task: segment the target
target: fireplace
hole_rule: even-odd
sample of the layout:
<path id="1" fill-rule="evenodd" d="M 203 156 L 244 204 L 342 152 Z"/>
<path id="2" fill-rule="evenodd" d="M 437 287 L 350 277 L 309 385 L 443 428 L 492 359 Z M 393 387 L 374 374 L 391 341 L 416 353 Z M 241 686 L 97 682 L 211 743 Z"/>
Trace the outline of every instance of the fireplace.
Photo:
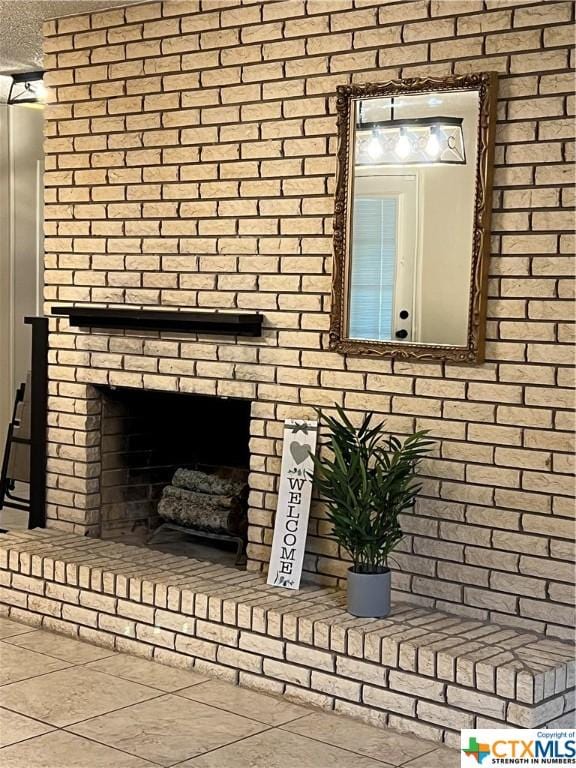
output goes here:
<path id="1" fill-rule="evenodd" d="M 165 509 L 175 494 L 186 498 L 196 493 L 198 497 L 210 500 L 207 488 L 200 484 L 199 495 L 189 483 L 190 477 L 211 478 L 209 485 L 222 485 L 222 499 L 231 497 L 225 495 L 231 487 L 238 487 L 238 506 L 246 501 L 247 491 L 240 500 L 240 487 L 247 486 L 249 462 L 250 400 L 202 396 L 190 394 L 123 388 L 98 387 L 101 398 L 100 436 L 99 517 L 95 532 L 102 538 L 113 538 L 132 543 L 147 543 L 161 524 L 168 522 L 167 528 L 173 532 L 177 525 L 159 515 L 162 510 L 161 499 Z M 211 536 L 211 529 L 204 526 L 200 533 L 192 524 L 193 535 L 170 536 L 168 540 L 187 542 L 177 550 L 194 556 L 195 547 L 205 556 L 205 545 L 222 541 L 221 535 Z M 154 535 L 154 547 L 167 537 Z M 177 487 L 172 486 L 175 474 Z"/>

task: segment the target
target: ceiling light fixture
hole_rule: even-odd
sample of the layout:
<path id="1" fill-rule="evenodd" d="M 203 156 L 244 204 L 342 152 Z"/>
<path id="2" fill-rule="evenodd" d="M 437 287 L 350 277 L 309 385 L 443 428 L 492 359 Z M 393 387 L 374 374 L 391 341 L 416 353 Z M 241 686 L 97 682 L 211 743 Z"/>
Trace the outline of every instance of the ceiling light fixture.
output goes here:
<path id="1" fill-rule="evenodd" d="M 11 105 L 32 104 L 40 104 L 45 102 L 45 88 L 43 82 L 44 73 L 41 70 L 36 72 L 18 73 L 12 75 L 12 82 L 9 93 L 7 103 Z"/>

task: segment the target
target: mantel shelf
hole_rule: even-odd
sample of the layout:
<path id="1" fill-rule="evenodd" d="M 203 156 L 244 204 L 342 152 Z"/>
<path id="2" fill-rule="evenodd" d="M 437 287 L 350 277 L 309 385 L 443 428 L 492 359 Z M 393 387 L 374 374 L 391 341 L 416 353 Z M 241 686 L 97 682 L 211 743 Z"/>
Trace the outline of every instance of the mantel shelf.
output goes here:
<path id="1" fill-rule="evenodd" d="M 52 308 L 52 315 L 68 316 L 71 326 L 83 328 L 109 328 L 131 330 L 175 331 L 182 333 L 200 333 L 233 336 L 261 336 L 263 315 L 256 313 L 242 313 L 211 311 L 196 312 L 182 311 L 145 310 L 134 308 L 117 308 L 93 307 L 85 306 L 56 306 Z"/>

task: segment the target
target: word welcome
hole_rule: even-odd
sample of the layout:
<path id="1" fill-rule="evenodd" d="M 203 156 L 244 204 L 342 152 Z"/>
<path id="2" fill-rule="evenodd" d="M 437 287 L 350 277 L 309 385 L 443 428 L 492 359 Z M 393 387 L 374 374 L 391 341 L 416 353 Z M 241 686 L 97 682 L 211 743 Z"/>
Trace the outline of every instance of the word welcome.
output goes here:
<path id="1" fill-rule="evenodd" d="M 286 512 L 285 528 L 285 532 L 282 538 L 282 543 L 280 555 L 280 566 L 279 570 L 281 574 L 292 574 L 295 562 L 296 546 L 298 539 L 297 535 L 301 518 L 300 511 L 300 506 L 302 502 L 302 491 L 305 481 L 304 479 L 290 478 L 288 480 L 290 491 L 288 498 L 288 504 Z"/>

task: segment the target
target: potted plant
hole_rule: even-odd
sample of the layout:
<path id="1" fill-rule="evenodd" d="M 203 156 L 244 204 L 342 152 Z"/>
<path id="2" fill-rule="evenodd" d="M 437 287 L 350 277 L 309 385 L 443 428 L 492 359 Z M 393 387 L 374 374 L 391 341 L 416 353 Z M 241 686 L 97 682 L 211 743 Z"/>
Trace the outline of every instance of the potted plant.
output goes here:
<path id="1" fill-rule="evenodd" d="M 391 574 L 387 564 L 388 556 L 403 536 L 398 515 L 413 506 L 421 486 L 416 479 L 416 469 L 421 458 L 429 451 L 434 441 L 427 439 L 425 430 L 410 435 L 402 442 L 395 436 L 384 437 L 384 421 L 371 426 L 373 413 L 366 413 L 358 427 L 354 426 L 342 408 L 337 406 L 338 419 L 319 413 L 320 422 L 327 426 L 329 434 L 328 442 L 324 444 L 329 450 L 330 455 L 314 457 L 316 485 L 328 507 L 328 518 L 332 524 L 334 536 L 353 561 L 348 573 L 347 601 L 349 614 L 361 617 L 384 617 L 390 612 Z"/>

